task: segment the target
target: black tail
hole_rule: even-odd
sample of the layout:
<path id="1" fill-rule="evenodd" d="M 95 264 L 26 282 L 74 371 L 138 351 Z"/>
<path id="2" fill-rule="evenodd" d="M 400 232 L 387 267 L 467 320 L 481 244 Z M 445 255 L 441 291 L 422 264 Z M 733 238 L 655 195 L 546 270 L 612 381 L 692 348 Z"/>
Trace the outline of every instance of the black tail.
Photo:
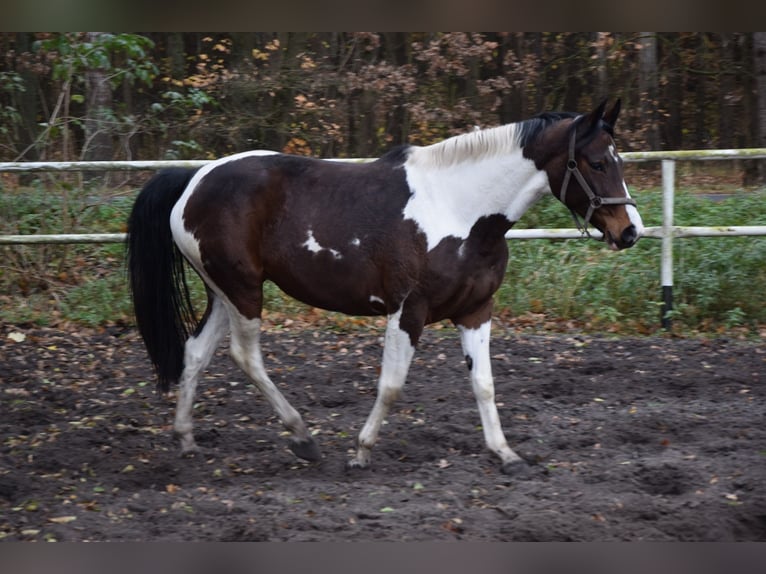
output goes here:
<path id="1" fill-rule="evenodd" d="M 185 279 L 184 258 L 173 241 L 170 225 L 170 214 L 196 170 L 179 168 L 162 170 L 147 183 L 138 195 L 128 221 L 127 246 L 127 271 L 137 325 L 157 375 L 159 388 L 165 391 L 180 378 L 183 369 L 184 343 L 197 324 Z"/>

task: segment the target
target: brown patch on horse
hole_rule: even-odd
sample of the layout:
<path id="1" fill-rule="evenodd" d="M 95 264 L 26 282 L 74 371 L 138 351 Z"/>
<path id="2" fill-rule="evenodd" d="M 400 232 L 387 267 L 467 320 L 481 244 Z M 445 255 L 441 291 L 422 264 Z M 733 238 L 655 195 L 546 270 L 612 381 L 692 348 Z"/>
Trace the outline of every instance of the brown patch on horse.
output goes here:
<path id="1" fill-rule="evenodd" d="M 262 305 L 261 284 L 270 279 L 289 295 L 310 305 L 354 315 L 377 315 L 395 312 L 417 278 L 419 262 L 425 255 L 425 243 L 414 222 L 402 222 L 402 211 L 411 194 L 396 154 L 368 164 L 344 164 L 278 154 L 243 158 L 220 166 L 203 178 L 189 199 L 184 212 L 185 227 L 197 238 L 205 272 L 246 318 L 260 317 Z M 312 251 L 312 240 L 318 246 Z"/>
<path id="2" fill-rule="evenodd" d="M 473 329 L 488 319 L 483 311 L 501 284 L 505 273 L 508 259 L 508 246 L 504 234 L 513 225 L 502 215 L 497 214 L 479 219 L 472 228 L 468 237 L 464 240 L 452 237 L 445 238 L 429 253 L 423 280 L 422 291 L 430 301 L 426 322 L 430 323 L 446 319 Z M 475 314 L 481 318 L 471 319 Z"/>

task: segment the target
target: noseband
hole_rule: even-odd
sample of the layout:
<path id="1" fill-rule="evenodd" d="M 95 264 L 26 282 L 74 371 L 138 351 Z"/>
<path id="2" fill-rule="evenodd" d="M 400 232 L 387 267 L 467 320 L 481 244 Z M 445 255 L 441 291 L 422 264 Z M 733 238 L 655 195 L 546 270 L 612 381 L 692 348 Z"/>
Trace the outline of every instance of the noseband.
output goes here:
<path id="1" fill-rule="evenodd" d="M 569 145 L 569 157 L 567 163 L 567 170 L 565 174 L 559 198 L 562 203 L 566 206 L 565 199 L 568 186 L 571 176 L 574 175 L 583 190 L 589 198 L 589 207 L 582 224 L 578 215 L 574 209 L 570 208 L 577 229 L 585 236 L 592 237 L 588 229 L 589 223 L 594 211 L 604 205 L 631 205 L 636 206 L 636 201 L 629 197 L 615 198 L 604 198 L 596 195 L 591 189 L 578 167 L 575 158 L 575 146 L 576 130 L 573 130 Z"/>

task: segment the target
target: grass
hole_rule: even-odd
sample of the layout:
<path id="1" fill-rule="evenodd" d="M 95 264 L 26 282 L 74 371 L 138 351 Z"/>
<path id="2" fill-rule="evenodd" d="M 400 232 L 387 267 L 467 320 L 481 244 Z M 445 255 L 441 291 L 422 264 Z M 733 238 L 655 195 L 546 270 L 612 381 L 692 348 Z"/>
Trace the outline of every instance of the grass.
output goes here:
<path id="1" fill-rule="evenodd" d="M 601 243 L 593 241 L 519 241 L 511 244 L 511 256 L 507 278 L 498 296 L 499 308 L 517 315 L 540 313 L 593 330 L 625 330 L 633 332 L 650 332 L 659 324 L 661 305 L 660 264 L 661 241 L 647 237 L 631 249 L 619 252 L 606 251 Z M 721 237 L 717 238 L 685 238 L 674 241 L 674 322 L 679 330 L 717 332 L 738 327 L 757 332 L 758 325 L 766 322 L 766 295 L 762 287 L 766 282 L 766 238 L 750 237 Z M 715 201 L 687 190 L 676 193 L 675 224 L 685 226 L 766 225 L 766 204 L 763 192 L 740 192 Z M 570 227 L 569 214 L 554 202 L 544 202 L 530 210 L 519 224 L 528 227 Z M 661 191 L 654 189 L 635 194 L 646 226 L 661 226 Z"/>
<path id="2" fill-rule="evenodd" d="M 632 249 L 614 253 L 593 240 L 520 240 L 511 242 L 507 277 L 496 297 L 496 314 L 523 327 L 584 330 L 628 334 L 657 332 L 660 318 L 660 240 L 645 238 Z M 115 323 L 132 323 L 124 267 L 123 245 L 90 245 L 49 245 L 3 246 L 0 264 L 0 322 L 15 324 L 100 326 Z M 758 333 L 766 318 L 766 237 L 687 238 L 674 241 L 674 329 L 679 333 L 720 333 L 725 332 Z M 0 234 L 123 232 L 134 193 L 93 200 L 104 195 L 96 191 L 53 193 L 38 187 L 0 190 Z M 766 225 L 766 198 L 763 191 L 741 191 L 714 202 L 688 190 L 678 190 L 675 209 L 677 225 Z M 320 314 L 282 294 L 275 286 L 267 285 L 266 308 L 278 319 L 320 316 L 343 328 L 352 327 L 360 321 L 333 314 Z M 519 223 L 519 227 L 572 227 L 569 213 L 556 200 L 546 199 L 529 211 Z M 635 193 L 646 226 L 661 224 L 661 192 L 655 188 Z M 191 288 L 201 312 L 205 301 L 201 284 L 195 279 Z"/>

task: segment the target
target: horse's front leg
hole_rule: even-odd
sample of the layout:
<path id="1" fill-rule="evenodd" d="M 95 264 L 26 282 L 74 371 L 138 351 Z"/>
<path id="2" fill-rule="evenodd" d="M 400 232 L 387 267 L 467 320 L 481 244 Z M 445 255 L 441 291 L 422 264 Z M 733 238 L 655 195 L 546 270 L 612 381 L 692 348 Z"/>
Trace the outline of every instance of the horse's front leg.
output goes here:
<path id="1" fill-rule="evenodd" d="M 496 404 L 493 379 L 491 371 L 489 342 L 491 321 L 487 320 L 477 328 L 470 328 L 458 323 L 462 347 L 470 374 L 472 388 L 476 398 L 481 419 L 485 441 L 489 449 L 500 457 L 504 474 L 512 474 L 526 467 L 526 463 L 509 447 L 502 429 Z"/>
<path id="2" fill-rule="evenodd" d="M 349 468 L 365 468 L 369 466 L 371 455 L 371 450 L 377 439 L 381 425 L 388 412 L 391 405 L 398 396 L 404 384 L 415 349 L 413 341 L 417 339 L 422 331 L 422 321 L 413 336 L 402 328 L 400 322 L 402 315 L 402 308 L 399 311 L 389 316 L 385 336 L 383 356 L 376 400 L 372 409 L 359 435 L 356 454 L 348 463 Z"/>

